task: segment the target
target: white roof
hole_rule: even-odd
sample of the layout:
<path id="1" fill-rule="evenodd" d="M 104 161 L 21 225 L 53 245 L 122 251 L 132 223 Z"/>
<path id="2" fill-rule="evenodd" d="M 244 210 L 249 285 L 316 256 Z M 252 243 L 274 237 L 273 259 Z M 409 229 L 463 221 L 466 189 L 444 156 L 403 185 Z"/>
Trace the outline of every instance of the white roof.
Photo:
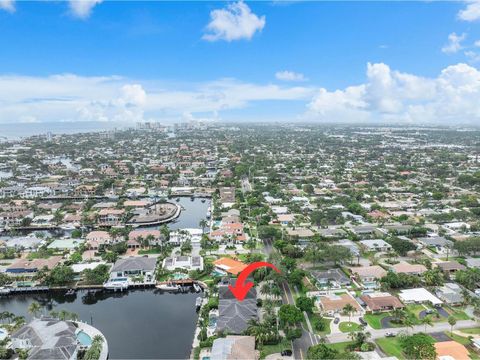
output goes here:
<path id="1" fill-rule="evenodd" d="M 104 264 L 106 263 L 103 261 L 99 262 L 95 262 L 83 264 L 74 264 L 71 266 L 73 270 L 75 273 L 79 273 L 87 269 L 93 270 L 94 269 L 99 265 Z"/>
<path id="2" fill-rule="evenodd" d="M 399 297 L 402 301 L 409 302 L 424 302 L 428 301 L 435 305 L 442 304 L 442 301 L 427 290 L 423 288 L 416 288 L 412 289 L 401 290 Z"/>

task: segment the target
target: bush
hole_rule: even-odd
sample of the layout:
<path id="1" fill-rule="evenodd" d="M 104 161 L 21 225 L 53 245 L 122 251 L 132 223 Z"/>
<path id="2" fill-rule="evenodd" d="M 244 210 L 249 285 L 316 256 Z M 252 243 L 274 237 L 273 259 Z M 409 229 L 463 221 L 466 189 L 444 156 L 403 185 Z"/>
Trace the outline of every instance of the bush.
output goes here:
<path id="1" fill-rule="evenodd" d="M 291 341 L 295 339 L 299 338 L 302 336 L 302 332 L 300 328 L 293 328 L 295 329 L 291 329 L 287 330 L 286 334 L 286 338 Z"/>

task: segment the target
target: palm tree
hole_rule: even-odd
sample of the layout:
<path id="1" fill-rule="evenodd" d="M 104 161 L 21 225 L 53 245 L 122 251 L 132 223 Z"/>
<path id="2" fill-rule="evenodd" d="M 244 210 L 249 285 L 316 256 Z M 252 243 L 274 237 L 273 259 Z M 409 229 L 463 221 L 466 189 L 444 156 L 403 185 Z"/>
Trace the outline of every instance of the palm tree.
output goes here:
<path id="1" fill-rule="evenodd" d="M 37 314 L 41 311 L 41 307 L 42 308 L 40 304 L 36 302 L 32 302 L 29 306 L 27 311 L 35 317 L 37 317 Z"/>
<path id="2" fill-rule="evenodd" d="M 406 311 L 400 308 L 395 308 L 391 313 L 393 318 L 397 321 L 395 322 L 402 322 L 405 317 L 406 317 Z"/>
<path id="3" fill-rule="evenodd" d="M 407 335 L 408 333 L 408 329 L 411 328 L 413 329 L 413 327 L 415 324 L 415 319 L 413 314 L 409 314 L 408 317 L 407 315 L 403 321 L 403 324 L 406 328 L 407 326 Z"/>
<path id="4" fill-rule="evenodd" d="M 453 316 L 449 316 L 448 319 L 448 323 L 450 324 L 451 328 L 451 336 L 453 332 L 453 327 L 456 325 L 457 321 L 455 317 Z"/>
<path id="5" fill-rule="evenodd" d="M 427 325 L 429 326 L 433 326 L 433 321 L 430 315 L 427 315 L 421 319 L 421 325 L 422 323 L 425 327 L 425 334 L 427 331 Z"/>
<path id="6" fill-rule="evenodd" d="M 261 294 L 266 296 L 267 299 L 268 297 L 268 296 L 272 294 L 272 287 L 270 283 L 268 282 L 266 282 L 261 286 L 260 291 Z"/>
<path id="7" fill-rule="evenodd" d="M 65 321 L 68 317 L 68 312 L 65 310 L 61 310 L 58 315 L 59 320 Z"/>
<path id="8" fill-rule="evenodd" d="M 202 229 L 202 235 L 204 235 L 205 231 L 205 229 L 208 225 L 208 223 L 206 219 L 201 219 L 199 223 L 199 225 Z"/>
<path id="9" fill-rule="evenodd" d="M 58 318 L 58 312 L 54 310 L 53 310 L 51 311 L 50 311 L 49 315 L 53 318 Z"/>
<path id="10" fill-rule="evenodd" d="M 348 303 L 343 308 L 343 312 L 349 316 L 349 322 L 351 322 L 351 316 L 355 311 L 356 310 L 352 305 Z"/>

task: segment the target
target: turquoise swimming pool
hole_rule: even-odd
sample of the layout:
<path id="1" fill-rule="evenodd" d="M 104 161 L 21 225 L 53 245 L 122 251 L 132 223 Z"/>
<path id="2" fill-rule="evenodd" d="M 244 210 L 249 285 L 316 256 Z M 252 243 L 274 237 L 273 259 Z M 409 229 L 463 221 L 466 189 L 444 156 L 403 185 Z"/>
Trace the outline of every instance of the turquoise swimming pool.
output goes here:
<path id="1" fill-rule="evenodd" d="M 83 331 L 79 331 L 76 336 L 77 336 L 77 339 L 80 343 L 81 344 L 85 346 L 89 346 L 92 344 L 92 340 L 90 336 Z"/>

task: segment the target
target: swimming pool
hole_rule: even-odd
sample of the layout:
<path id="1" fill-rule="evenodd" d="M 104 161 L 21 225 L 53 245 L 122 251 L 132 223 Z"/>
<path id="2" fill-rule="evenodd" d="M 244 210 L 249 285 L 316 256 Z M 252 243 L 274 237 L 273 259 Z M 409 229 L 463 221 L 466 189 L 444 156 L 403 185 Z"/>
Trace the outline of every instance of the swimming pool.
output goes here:
<path id="1" fill-rule="evenodd" d="M 92 340 L 90 336 L 83 331 L 79 331 L 76 336 L 77 336 L 77 339 L 80 343 L 81 344 L 85 346 L 89 346 L 92 344 Z"/>

